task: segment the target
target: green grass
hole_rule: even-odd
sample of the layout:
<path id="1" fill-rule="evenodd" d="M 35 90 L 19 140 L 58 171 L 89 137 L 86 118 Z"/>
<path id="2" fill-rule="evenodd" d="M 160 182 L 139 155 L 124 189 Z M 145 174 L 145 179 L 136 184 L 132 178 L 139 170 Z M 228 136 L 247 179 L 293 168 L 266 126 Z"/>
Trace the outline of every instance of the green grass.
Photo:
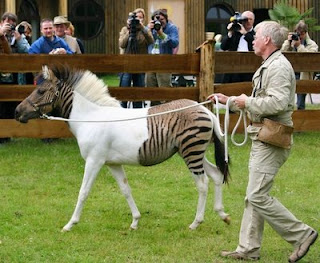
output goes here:
<path id="1" fill-rule="evenodd" d="M 116 87 L 120 85 L 119 84 L 120 80 L 118 75 L 116 74 L 110 74 L 104 75 L 104 74 L 99 76 L 108 86 L 112 86 Z"/>
<path id="2" fill-rule="evenodd" d="M 234 262 L 220 258 L 219 254 L 222 249 L 232 249 L 236 248 L 243 207 L 243 201 L 247 180 L 247 166 L 250 147 L 249 143 L 243 147 L 230 146 L 229 152 L 232 159 L 231 173 L 232 179 L 229 185 L 224 187 L 224 203 L 226 211 L 232 215 L 232 222 L 229 226 L 224 224 L 212 210 L 213 186 L 211 182 L 205 218 L 205 222 L 195 231 L 191 231 L 187 228 L 194 218 L 197 199 L 197 192 L 193 181 L 181 159 L 177 155 L 166 162 L 154 167 L 125 167 L 134 197 L 142 215 L 138 230 L 130 231 L 131 216 L 129 208 L 116 183 L 105 167 L 102 169 L 85 205 L 80 223 L 67 233 L 60 233 L 61 228 L 69 221 L 73 211 L 82 179 L 84 164 L 74 139 L 61 139 L 51 144 L 44 144 L 38 139 L 15 139 L 10 143 L 0 147 L 0 262 L 163 262 Z M 319 230 L 320 220 L 319 197 L 320 178 L 319 174 L 320 168 L 319 132 L 295 133 L 295 142 L 291 156 L 278 175 L 272 193 L 300 219 Z M 266 224 L 260 262 L 287 262 L 287 258 L 293 249 Z M 310 252 L 301 262 L 320 262 L 320 241 L 312 247 Z M 212 149 L 207 155 L 212 158 Z"/>

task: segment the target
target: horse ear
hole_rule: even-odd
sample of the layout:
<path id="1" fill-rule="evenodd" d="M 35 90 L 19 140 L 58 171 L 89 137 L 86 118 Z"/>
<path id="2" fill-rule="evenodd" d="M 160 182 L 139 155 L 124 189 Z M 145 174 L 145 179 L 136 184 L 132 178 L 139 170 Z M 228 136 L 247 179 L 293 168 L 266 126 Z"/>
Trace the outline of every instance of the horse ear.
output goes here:
<path id="1" fill-rule="evenodd" d="M 47 67 L 49 66 L 45 65 L 43 66 L 42 67 L 42 74 L 44 79 L 51 80 L 54 78 L 54 74 L 52 70 Z"/>

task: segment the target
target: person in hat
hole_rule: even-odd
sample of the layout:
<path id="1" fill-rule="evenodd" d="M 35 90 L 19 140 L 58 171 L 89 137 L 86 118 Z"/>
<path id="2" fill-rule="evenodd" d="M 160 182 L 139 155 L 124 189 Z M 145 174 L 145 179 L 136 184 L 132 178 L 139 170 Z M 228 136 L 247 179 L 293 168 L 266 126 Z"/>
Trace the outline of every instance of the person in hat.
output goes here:
<path id="1" fill-rule="evenodd" d="M 40 29 L 42 34 L 42 36 L 35 41 L 31 46 L 28 53 L 31 54 L 72 54 L 74 53 L 63 39 L 59 37 L 54 35 L 53 27 L 53 23 L 52 19 L 46 18 L 41 21 L 40 25 Z"/>
<path id="2" fill-rule="evenodd" d="M 80 54 L 82 53 L 80 49 L 79 45 L 76 39 L 76 38 L 73 37 L 66 34 L 66 31 L 70 23 L 64 16 L 58 16 L 54 17 L 54 23 L 53 21 L 55 35 L 63 39 L 69 46 L 72 51 L 76 54 Z"/>

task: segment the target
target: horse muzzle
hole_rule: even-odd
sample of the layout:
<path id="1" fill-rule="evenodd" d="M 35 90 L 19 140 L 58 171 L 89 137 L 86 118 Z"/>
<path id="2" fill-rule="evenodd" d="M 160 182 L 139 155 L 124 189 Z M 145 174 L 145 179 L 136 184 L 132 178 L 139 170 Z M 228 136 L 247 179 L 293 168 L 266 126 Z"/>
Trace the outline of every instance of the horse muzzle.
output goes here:
<path id="1" fill-rule="evenodd" d="M 29 111 L 23 108 L 24 107 L 20 104 L 16 107 L 15 112 L 15 119 L 20 122 L 22 123 L 26 123 L 31 119 L 39 118 L 40 116 L 39 112 L 36 111 L 32 109 L 33 110 Z"/>

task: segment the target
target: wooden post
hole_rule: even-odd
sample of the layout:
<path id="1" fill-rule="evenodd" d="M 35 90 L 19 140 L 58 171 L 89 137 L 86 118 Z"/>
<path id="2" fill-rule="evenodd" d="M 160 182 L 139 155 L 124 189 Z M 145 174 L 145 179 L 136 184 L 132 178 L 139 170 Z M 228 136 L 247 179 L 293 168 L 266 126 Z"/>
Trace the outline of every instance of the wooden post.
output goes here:
<path id="1" fill-rule="evenodd" d="M 5 0 L 5 10 L 6 12 L 10 12 L 16 14 L 16 1 L 9 0 Z"/>
<path id="2" fill-rule="evenodd" d="M 199 76 L 197 81 L 197 85 L 199 89 L 199 101 L 202 102 L 206 100 L 208 96 L 212 94 L 214 91 L 213 79 L 214 79 L 214 40 L 207 40 L 201 45 L 197 48 L 197 52 L 200 52 L 200 69 Z M 211 111 L 212 109 L 212 104 L 208 104 L 206 105 Z"/>
<path id="3" fill-rule="evenodd" d="M 59 0 L 59 4 L 58 6 L 59 10 L 58 11 L 59 15 L 64 16 L 66 16 L 66 18 L 68 14 L 67 1 L 68 0 Z"/>

